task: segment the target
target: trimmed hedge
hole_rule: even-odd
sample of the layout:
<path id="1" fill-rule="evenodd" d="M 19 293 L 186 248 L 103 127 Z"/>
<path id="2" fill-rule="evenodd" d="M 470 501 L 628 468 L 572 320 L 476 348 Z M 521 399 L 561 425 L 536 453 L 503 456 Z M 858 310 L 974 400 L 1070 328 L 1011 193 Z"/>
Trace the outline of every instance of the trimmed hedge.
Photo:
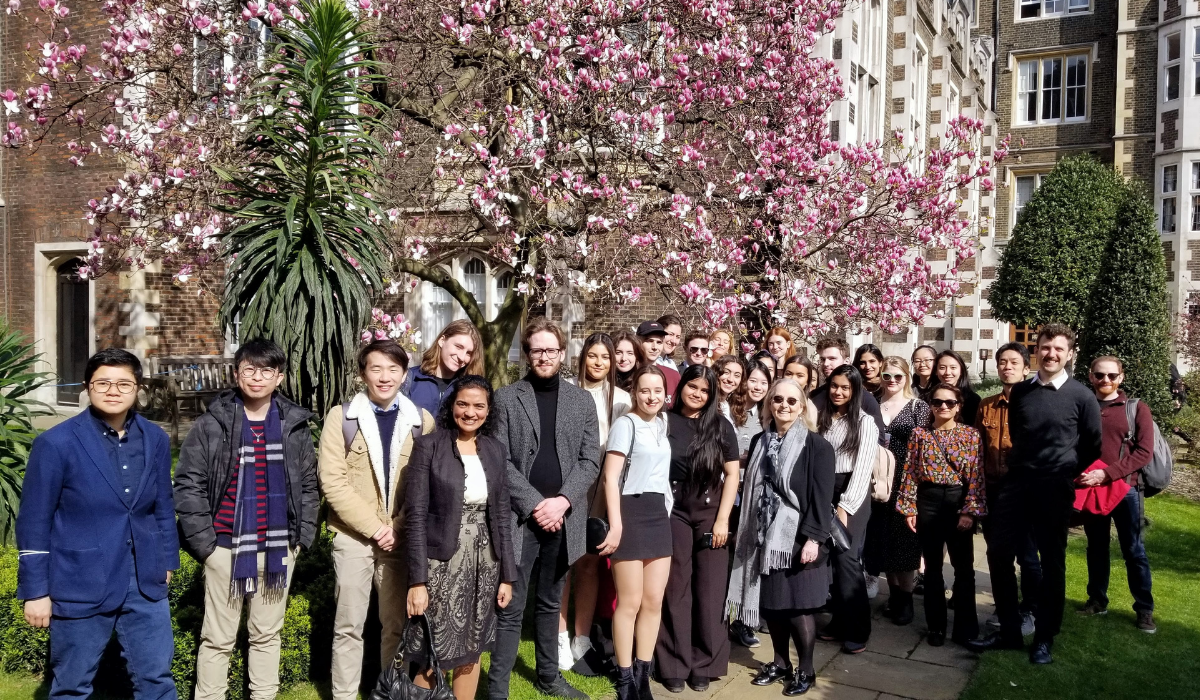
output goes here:
<path id="1" fill-rule="evenodd" d="M 328 676 L 332 639 L 333 615 L 335 609 L 330 535 L 323 526 L 318 541 L 297 560 L 283 626 L 280 668 L 280 689 L 284 690 L 299 683 L 314 680 L 314 672 L 323 677 Z M 15 598 L 17 579 L 17 551 L 11 548 L 0 548 L 0 667 L 6 672 L 40 675 L 45 672 L 49 653 L 49 634 L 47 630 L 31 628 L 24 620 L 22 602 Z M 173 575 L 168 594 L 171 608 L 175 650 L 172 669 L 180 698 L 191 698 L 195 681 L 196 659 L 203 619 L 204 585 L 203 565 L 181 551 L 181 566 Z M 96 693 L 112 696 L 130 696 L 131 690 L 115 636 L 107 651 L 96 680 Z M 245 656 L 248 645 L 243 612 L 243 628 L 230 661 L 230 684 L 226 700 L 246 700 L 248 696 Z"/>

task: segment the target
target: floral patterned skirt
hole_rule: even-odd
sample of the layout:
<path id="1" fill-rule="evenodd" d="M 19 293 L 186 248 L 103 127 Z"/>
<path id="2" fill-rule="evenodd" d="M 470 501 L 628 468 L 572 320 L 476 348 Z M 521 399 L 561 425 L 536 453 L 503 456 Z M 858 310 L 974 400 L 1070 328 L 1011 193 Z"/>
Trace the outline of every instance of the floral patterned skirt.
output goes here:
<path id="1" fill-rule="evenodd" d="M 449 561 L 429 560 L 428 590 L 430 599 L 426 614 L 431 629 L 438 660 L 443 670 L 477 662 L 484 651 L 491 651 L 496 632 L 496 599 L 499 582 L 499 562 L 490 539 L 486 514 L 486 505 L 464 505 L 457 550 Z M 415 633 L 407 636 L 404 652 L 406 662 L 416 662 L 427 667 L 429 660 L 424 635 Z"/>

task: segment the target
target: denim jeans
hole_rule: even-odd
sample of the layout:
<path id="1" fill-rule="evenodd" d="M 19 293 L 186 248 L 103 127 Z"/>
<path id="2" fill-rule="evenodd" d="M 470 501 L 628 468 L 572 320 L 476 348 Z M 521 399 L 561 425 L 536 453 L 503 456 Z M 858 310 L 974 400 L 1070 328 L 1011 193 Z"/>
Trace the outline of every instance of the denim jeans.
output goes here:
<path id="1" fill-rule="evenodd" d="M 142 595 L 131 563 L 130 585 L 124 603 L 115 610 L 82 618 L 52 617 L 50 625 L 50 667 L 52 678 L 49 698 L 86 698 L 92 695 L 92 684 L 103 653 L 115 629 L 132 682 L 134 700 L 176 700 L 177 694 L 171 670 L 174 646 L 168 598 L 153 602 Z"/>
<path id="2" fill-rule="evenodd" d="M 1087 590 L 1089 598 L 1107 606 L 1111 564 L 1110 563 L 1111 523 L 1115 523 L 1118 540 L 1125 564 L 1129 588 L 1134 600 L 1133 609 L 1137 612 L 1151 612 L 1154 608 L 1152 593 L 1151 573 L 1143 537 L 1144 502 L 1140 490 L 1133 487 L 1109 515 L 1100 515 L 1085 513 L 1084 526 L 1088 544 L 1087 549 L 1088 581 Z"/>

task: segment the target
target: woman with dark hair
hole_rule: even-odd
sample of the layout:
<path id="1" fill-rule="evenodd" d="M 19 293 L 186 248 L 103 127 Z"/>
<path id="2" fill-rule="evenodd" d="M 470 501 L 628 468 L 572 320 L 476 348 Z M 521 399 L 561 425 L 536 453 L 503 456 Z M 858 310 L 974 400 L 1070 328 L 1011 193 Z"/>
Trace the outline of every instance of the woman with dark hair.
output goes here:
<path id="1" fill-rule="evenodd" d="M 598 598 L 601 574 L 599 557 L 588 552 L 577 560 L 564 585 L 560 615 L 559 640 L 559 667 L 564 670 L 572 668 L 592 647 L 590 633 Z M 616 385 L 615 348 L 611 337 L 605 333 L 594 333 L 586 338 L 579 356 L 576 380 L 579 386 L 589 392 L 596 404 L 599 427 L 598 435 L 601 446 L 606 442 L 611 422 L 628 412 L 631 404 L 629 394 Z M 589 516 L 603 517 L 606 507 L 602 489 L 596 482 L 589 493 Z M 575 593 L 575 608 L 574 641 L 568 637 L 568 603 L 572 589 Z"/>
<path id="2" fill-rule="evenodd" d="M 717 376 L 719 395 L 719 410 L 733 425 L 738 438 L 739 454 L 744 456 L 748 449 L 751 438 L 762 430 L 757 417 L 751 409 L 747 388 L 746 364 L 735 355 L 725 355 L 716 362 L 713 369 Z"/>
<path id="3" fill-rule="evenodd" d="M 673 693 L 681 691 L 685 681 L 696 692 L 706 692 L 710 679 L 726 675 L 729 655 L 729 638 L 724 609 L 728 553 L 724 548 L 730 532 L 730 520 L 739 482 L 740 455 L 734 425 L 720 414 L 718 380 L 711 368 L 703 365 L 688 365 L 683 371 L 668 417 L 668 438 L 671 449 L 670 477 L 673 499 L 671 522 L 673 552 L 656 655 L 658 672 L 664 686 Z"/>
<path id="4" fill-rule="evenodd" d="M 444 403 L 443 430 L 417 437 L 406 473 L 404 520 L 407 532 L 408 593 L 407 608 L 408 616 L 426 615 L 435 640 L 440 666 L 453 670 L 453 690 L 457 700 L 474 699 L 479 677 L 478 662 L 481 653 L 492 649 L 496 632 L 496 610 L 508 605 L 517 573 L 511 530 L 511 507 L 507 478 L 508 458 L 504 443 L 490 436 L 493 396 L 490 384 L 482 376 L 466 375 L 455 380 Z M 423 635 L 411 635 L 404 648 L 405 658 L 428 667 L 431 662 Z M 413 679 L 420 687 L 433 688 L 433 674 L 429 669 Z"/>
<path id="5" fill-rule="evenodd" d="M 935 368 L 937 383 L 954 386 L 961 392 L 961 403 L 959 415 L 960 420 L 963 425 L 971 426 L 975 425 L 975 420 L 981 398 L 972 388 L 967 371 L 966 363 L 958 353 L 952 350 L 945 350 L 937 356 Z"/>
<path id="6" fill-rule="evenodd" d="M 930 345 L 921 345 L 914 350 L 910 358 L 912 366 L 912 389 L 918 398 L 925 400 L 932 386 L 938 382 L 935 372 L 935 366 L 937 361 L 938 351 Z"/>
<path id="7" fill-rule="evenodd" d="M 766 415 L 765 400 L 770 387 L 775 380 L 774 372 L 771 366 L 762 361 L 752 360 L 748 363 L 748 373 L 746 377 L 746 383 L 748 404 L 748 411 L 753 411 L 755 417 L 760 423 Z"/>
<path id="8" fill-rule="evenodd" d="M 771 353 L 766 350 L 760 350 L 752 356 L 751 363 L 759 363 L 769 370 L 769 376 L 772 382 L 776 378 L 778 370 L 778 361 Z"/>
<path id="9" fill-rule="evenodd" d="M 435 416 L 441 416 L 442 401 L 455 378 L 467 374 L 481 376 L 485 371 L 481 336 L 475 326 L 468 320 L 460 319 L 447 324 L 423 354 L 419 366 L 409 368 L 401 387 L 401 393 L 422 409 Z M 439 421 L 438 428 L 444 427 Z"/>
<path id="10" fill-rule="evenodd" d="M 884 359 L 884 355 L 880 349 L 873 344 L 867 343 L 857 348 L 852 365 L 858 368 L 863 377 L 864 388 L 877 397 L 882 387 L 880 373 Z"/>
<path id="11" fill-rule="evenodd" d="M 754 628 L 765 618 L 770 633 L 774 656 L 751 681 L 755 686 L 767 686 L 783 681 L 785 697 L 805 694 L 815 682 L 814 654 L 816 633 L 815 610 L 825 604 L 832 579 L 827 542 L 833 518 L 829 504 L 833 493 L 835 458 L 831 444 L 805 427 L 803 417 L 806 393 L 795 379 L 783 378 L 772 387 L 768 403 L 773 414 L 765 432 L 755 439 L 747 469 L 727 603 L 728 614 L 738 624 Z M 789 641 L 796 644 L 799 668 L 792 667 Z"/>
<path id="12" fill-rule="evenodd" d="M 649 363 L 640 339 L 637 335 L 629 331 L 622 330 L 612 335 L 613 347 L 613 362 L 615 369 L 615 386 L 628 393 L 632 393 L 632 378 L 635 372 Z"/>
<path id="13" fill-rule="evenodd" d="M 836 507 L 836 515 L 852 537 L 848 551 L 831 553 L 835 579 L 833 602 L 833 618 L 821 636 L 828 641 L 842 640 L 845 653 L 859 653 L 863 651 L 871 629 L 869 604 L 861 558 L 861 552 L 870 515 L 868 495 L 878 444 L 878 429 L 873 418 L 862 410 L 864 389 L 860 372 L 848 364 L 834 369 L 827 378 L 828 400 L 821 408 L 818 418 L 818 431 L 833 446 L 836 457 L 835 481 L 832 506 Z"/>
<path id="14" fill-rule="evenodd" d="M 797 354 L 789 357 L 782 363 L 781 378 L 795 378 L 805 390 L 807 395 L 817 388 L 820 375 L 815 364 L 805 354 Z"/>
<path id="15" fill-rule="evenodd" d="M 931 647 L 944 645 L 947 623 L 947 610 L 942 572 L 943 552 L 947 550 L 954 570 L 953 596 L 955 601 L 953 640 L 961 644 L 974 640 L 978 633 L 973 562 L 973 535 L 975 520 L 986 515 L 984 481 L 979 459 L 981 439 L 975 428 L 956 421 L 964 398 L 959 388 L 951 384 L 938 384 L 934 389 L 929 400 L 933 415 L 931 428 L 919 427 L 912 432 L 908 445 L 908 463 L 905 469 L 896 508 L 906 517 L 909 528 L 917 534 L 927 565 L 925 576 L 925 609 Z"/>

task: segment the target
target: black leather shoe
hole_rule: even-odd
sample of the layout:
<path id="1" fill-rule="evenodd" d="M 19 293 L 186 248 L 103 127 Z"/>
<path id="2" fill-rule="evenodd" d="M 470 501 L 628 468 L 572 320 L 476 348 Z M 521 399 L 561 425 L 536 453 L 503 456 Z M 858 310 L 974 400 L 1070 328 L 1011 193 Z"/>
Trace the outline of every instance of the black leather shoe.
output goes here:
<path id="1" fill-rule="evenodd" d="M 569 684 L 561 674 L 550 683 L 536 682 L 535 687 L 541 694 L 553 697 L 566 698 L 570 700 L 588 700 L 589 696 L 583 693 Z"/>
<path id="2" fill-rule="evenodd" d="M 769 662 L 762 666 L 760 671 L 752 681 L 752 684 L 758 686 L 767 686 L 780 681 L 790 682 L 794 676 L 791 666 L 781 667 L 773 662 Z"/>
<path id="3" fill-rule="evenodd" d="M 945 641 L 945 632 L 935 632 L 931 631 L 928 636 L 927 640 L 929 645 L 933 647 L 940 647 L 944 645 Z"/>
<path id="4" fill-rule="evenodd" d="M 708 690 L 710 683 L 709 678 L 701 676 L 691 675 L 687 680 L 687 684 L 694 692 L 705 692 Z"/>
<path id="5" fill-rule="evenodd" d="M 1019 637 L 1008 639 L 1002 636 L 1000 632 L 996 632 L 979 639 L 967 641 L 964 645 L 968 650 L 977 653 L 983 653 L 987 651 L 998 650 L 1024 650 L 1024 641 Z"/>
<path id="6" fill-rule="evenodd" d="M 811 675 L 799 672 L 794 675 L 792 680 L 786 684 L 783 694 L 785 696 L 796 696 L 804 694 L 810 690 L 815 683 L 815 674 Z"/>
<path id="7" fill-rule="evenodd" d="M 661 683 L 666 690 L 673 693 L 679 693 L 683 692 L 684 686 L 685 684 L 683 679 L 662 679 Z"/>
<path id="8" fill-rule="evenodd" d="M 1053 662 L 1051 651 L 1052 643 L 1048 642 L 1035 642 L 1030 652 L 1029 658 L 1031 663 L 1041 665 L 1049 664 Z"/>

